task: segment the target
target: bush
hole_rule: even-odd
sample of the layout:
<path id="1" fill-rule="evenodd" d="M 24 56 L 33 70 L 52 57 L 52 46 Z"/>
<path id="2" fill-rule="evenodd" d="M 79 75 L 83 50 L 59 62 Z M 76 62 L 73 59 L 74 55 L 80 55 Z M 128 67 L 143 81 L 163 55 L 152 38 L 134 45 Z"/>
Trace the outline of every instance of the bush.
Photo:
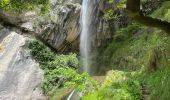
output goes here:
<path id="1" fill-rule="evenodd" d="M 30 43 L 29 47 L 31 51 L 31 55 L 35 58 L 35 60 L 41 64 L 42 65 L 49 62 L 54 60 L 55 59 L 55 55 L 54 52 L 53 52 L 48 48 L 44 45 L 38 41 L 34 41 Z"/>
<path id="2" fill-rule="evenodd" d="M 103 85 L 94 92 L 90 93 L 82 98 L 84 99 L 82 100 L 141 100 L 142 98 L 142 93 L 140 83 L 140 81 L 139 81 L 133 77 L 134 76 L 130 74 L 132 73 L 129 73 L 121 71 L 112 71 L 108 73 L 106 77 L 106 80 L 105 80 Z"/>
<path id="3" fill-rule="evenodd" d="M 69 86 L 78 87 L 76 88 L 80 91 L 82 91 L 85 93 L 89 91 L 86 91 L 88 87 L 93 87 L 96 82 L 91 79 L 89 75 L 85 73 L 81 74 L 78 74 L 77 71 L 79 67 L 79 62 L 76 54 L 71 53 L 68 55 L 58 55 L 51 51 L 50 48 L 46 47 L 45 45 L 38 41 L 32 41 L 29 46 L 30 50 L 32 55 L 35 59 L 39 63 L 41 67 L 44 71 L 44 80 L 42 88 L 44 92 L 44 94 L 51 95 L 53 95 L 57 89 L 65 87 L 71 87 Z"/>

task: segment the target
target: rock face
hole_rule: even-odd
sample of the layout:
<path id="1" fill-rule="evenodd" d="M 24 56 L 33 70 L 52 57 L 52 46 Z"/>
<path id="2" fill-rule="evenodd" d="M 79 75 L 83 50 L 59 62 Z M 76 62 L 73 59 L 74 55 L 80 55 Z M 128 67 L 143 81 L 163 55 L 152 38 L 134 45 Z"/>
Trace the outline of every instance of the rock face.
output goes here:
<path id="1" fill-rule="evenodd" d="M 41 33 L 42 38 L 49 43 L 52 47 L 56 48 L 57 51 L 66 51 L 71 50 L 73 51 L 77 49 L 79 47 L 74 47 L 74 45 L 73 45 L 78 39 L 78 37 L 80 33 L 79 23 L 80 11 L 81 6 L 78 3 L 74 4 L 71 2 L 62 3 L 64 4 L 55 5 L 53 10 L 50 12 L 51 18 L 48 22 L 44 23 L 46 24 L 40 25 L 44 27 L 44 29 Z M 47 19 L 49 19 L 48 17 Z"/>
<path id="2" fill-rule="evenodd" d="M 81 6 L 82 0 L 51 0 L 51 9 L 45 14 L 40 13 L 40 9 L 38 8 L 33 11 L 27 11 L 22 14 L 17 16 L 17 15 L 7 13 L 3 11 L 0 11 L 0 19 L 7 20 L 11 23 L 16 25 L 20 27 L 23 30 L 31 32 L 35 34 L 41 38 L 47 45 L 55 49 L 56 51 L 61 52 L 75 52 L 79 50 L 79 38 L 81 31 L 80 15 L 81 11 Z M 90 2 L 93 2 L 94 8 L 92 11 L 92 20 L 91 27 L 92 35 L 89 40 L 92 41 L 91 44 L 93 49 L 92 52 L 92 56 L 95 55 L 93 51 L 94 51 L 99 48 L 106 48 L 108 44 L 112 41 L 114 33 L 115 32 L 117 28 L 124 27 L 128 22 L 127 17 L 126 15 L 122 15 L 123 10 L 121 10 L 116 6 L 119 5 L 121 1 L 119 0 L 114 0 L 114 3 L 110 4 L 107 0 L 95 0 Z M 121 15 L 118 18 L 110 20 L 106 20 L 104 17 L 105 13 L 111 8 L 114 10 L 115 15 Z"/>
<path id="3" fill-rule="evenodd" d="M 20 15 L 19 17 L 15 16 L 12 14 L 5 14 L 3 11 L 3 16 L 0 16 L 0 18 L 4 16 L 6 20 L 13 18 L 9 21 L 21 27 L 25 30 L 28 30 L 36 33 L 46 41 L 47 43 L 58 51 L 62 52 L 71 51 L 77 51 L 79 48 L 79 36 L 81 32 L 80 22 L 80 18 L 81 4 L 82 0 L 51 0 L 51 4 L 52 4 L 51 10 L 49 10 L 45 16 L 41 14 L 39 8 L 34 11 L 25 12 L 25 13 Z M 96 47 L 106 46 L 110 41 L 114 32 L 116 27 L 118 27 L 117 23 L 114 21 L 108 21 L 103 18 L 104 14 L 107 10 L 113 6 L 112 4 L 109 4 L 107 0 L 95 0 L 94 3 L 95 7 L 93 11 L 94 15 L 93 16 L 93 23 L 92 27 L 94 35 L 93 36 L 93 46 Z M 119 3 L 119 0 L 115 0 L 116 3 Z"/>
<path id="4" fill-rule="evenodd" d="M 61 0 L 61 3 L 52 4 L 54 5 L 49 17 L 45 21 L 41 22 L 44 24 L 35 25 L 38 26 L 42 26 L 41 28 L 41 32 L 39 32 L 43 38 L 45 40 L 52 46 L 57 50 L 62 52 L 63 51 L 73 51 L 78 50 L 79 46 L 79 38 L 81 31 L 80 21 L 81 13 L 81 4 L 82 0 Z M 94 8 L 92 12 L 93 14 L 93 19 L 91 27 L 93 34 L 92 39 L 93 37 L 92 44 L 93 48 L 104 47 L 105 47 L 109 44 L 113 37 L 114 33 L 117 28 L 125 26 L 124 24 L 128 23 L 127 16 L 122 16 L 120 17 L 116 20 L 109 20 L 104 19 L 104 14 L 111 8 L 116 12 L 120 14 L 120 13 L 124 12 L 119 9 L 118 9 L 116 5 L 120 4 L 120 0 L 115 0 L 115 2 L 111 4 L 106 0 L 97 0 L 93 1 Z M 55 0 L 52 2 L 54 3 Z M 42 29 L 43 26 L 43 30 Z"/>
<path id="5" fill-rule="evenodd" d="M 16 33 L 10 30 L 4 28 L 0 26 L 0 85 L 0 100 L 38 100 L 36 99 L 44 100 L 45 98 L 41 92 L 41 85 L 43 78 L 43 73 L 36 62 L 31 58 L 29 52 L 27 48 L 27 39 L 23 36 Z M 80 18 L 81 4 L 82 0 L 51 0 L 52 5 L 50 10 L 44 15 L 41 14 L 39 8 L 35 9 L 35 11 L 27 11 L 20 15 L 16 15 L 13 13 L 8 13 L 0 10 L 0 22 L 6 22 L 18 27 L 20 27 L 22 30 L 31 32 L 41 37 L 45 41 L 52 47 L 57 51 L 62 52 L 73 51 L 78 51 L 79 47 L 79 38 L 81 31 L 80 22 Z M 124 22 L 123 18 L 119 18 L 122 20 L 116 21 L 108 21 L 103 18 L 104 14 L 109 8 L 113 7 L 113 5 L 109 4 L 107 0 L 94 0 L 93 18 L 92 25 L 91 29 L 93 33 L 93 40 L 92 45 L 94 49 L 107 46 L 112 39 L 112 35 L 113 35 L 116 28 L 121 26 L 123 24 L 118 22 Z M 120 0 L 115 0 L 116 5 Z M 115 7 L 114 10 L 118 10 Z"/>
<path id="6" fill-rule="evenodd" d="M 113 3 L 109 3 L 109 0 L 96 0 L 95 3 L 96 3 L 95 5 L 96 7 L 94 9 L 94 16 L 93 23 L 92 27 L 93 25 L 94 36 L 95 38 L 93 46 L 94 47 L 100 48 L 100 47 L 104 48 L 107 47 L 108 44 L 112 41 L 113 37 L 114 34 L 117 29 L 122 27 L 126 26 L 128 22 L 128 18 L 127 15 L 123 14 L 124 12 L 124 10 L 120 8 L 116 7 L 121 3 L 121 0 L 114 0 L 114 2 Z M 105 14 L 108 13 L 109 10 L 113 10 L 113 14 L 112 17 L 115 17 L 116 14 L 117 16 L 118 17 L 111 19 L 104 18 Z M 120 15 L 122 16 L 119 16 Z"/>
<path id="7" fill-rule="evenodd" d="M 36 100 L 40 99 L 41 100 L 45 100 L 45 98 L 42 93 L 41 89 L 41 85 L 43 78 L 43 73 L 39 66 L 31 57 L 28 50 L 26 42 L 27 40 L 25 37 L 18 34 L 14 32 L 12 32 L 7 29 L 3 28 L 4 29 L 0 29 L 0 99 L 3 100 Z"/>

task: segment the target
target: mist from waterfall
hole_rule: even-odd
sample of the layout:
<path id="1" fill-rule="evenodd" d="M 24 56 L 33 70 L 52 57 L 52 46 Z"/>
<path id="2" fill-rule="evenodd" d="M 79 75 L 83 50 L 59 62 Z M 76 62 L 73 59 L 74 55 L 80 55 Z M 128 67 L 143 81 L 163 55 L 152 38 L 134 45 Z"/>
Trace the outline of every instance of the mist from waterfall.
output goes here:
<path id="1" fill-rule="evenodd" d="M 81 30 L 82 28 L 80 39 L 80 50 L 82 61 L 83 71 L 89 73 L 90 75 L 90 69 L 91 61 L 90 57 L 91 45 L 91 34 L 92 32 L 90 31 L 90 27 L 92 19 L 92 11 L 93 9 L 91 0 L 83 0 L 82 4 L 81 13 Z"/>

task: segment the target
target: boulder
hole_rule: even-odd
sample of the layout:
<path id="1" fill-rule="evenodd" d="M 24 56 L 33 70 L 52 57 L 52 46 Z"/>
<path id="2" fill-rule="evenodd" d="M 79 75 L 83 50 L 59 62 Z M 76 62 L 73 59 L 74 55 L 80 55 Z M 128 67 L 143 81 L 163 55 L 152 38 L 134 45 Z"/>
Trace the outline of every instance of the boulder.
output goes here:
<path id="1" fill-rule="evenodd" d="M 45 96 L 43 94 L 41 89 L 41 85 L 43 80 L 43 72 L 40 68 L 38 63 L 35 62 L 35 60 L 33 60 L 29 52 L 28 45 L 28 39 L 25 37 L 7 29 L 1 29 L 0 32 L 0 99 L 3 100 L 46 100 Z"/>

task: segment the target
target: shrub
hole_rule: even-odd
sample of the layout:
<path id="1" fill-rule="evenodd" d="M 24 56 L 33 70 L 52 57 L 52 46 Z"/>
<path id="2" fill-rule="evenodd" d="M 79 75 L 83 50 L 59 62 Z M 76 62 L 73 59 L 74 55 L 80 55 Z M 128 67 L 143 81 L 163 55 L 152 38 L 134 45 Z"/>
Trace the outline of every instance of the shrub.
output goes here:
<path id="1" fill-rule="evenodd" d="M 82 91 L 85 93 L 89 91 L 86 91 L 88 87 L 92 87 L 95 86 L 96 82 L 92 80 L 89 75 L 85 73 L 79 75 L 77 71 L 79 67 L 79 62 L 76 54 L 71 53 L 67 55 L 58 55 L 51 51 L 50 48 L 46 47 L 45 45 L 38 41 L 32 41 L 29 46 L 30 50 L 31 53 L 35 60 L 39 63 L 41 67 L 44 71 L 44 80 L 42 88 L 45 94 L 49 95 L 53 95 L 57 89 L 65 87 L 71 87 L 69 86 L 78 87 L 76 88 L 80 91 Z"/>

